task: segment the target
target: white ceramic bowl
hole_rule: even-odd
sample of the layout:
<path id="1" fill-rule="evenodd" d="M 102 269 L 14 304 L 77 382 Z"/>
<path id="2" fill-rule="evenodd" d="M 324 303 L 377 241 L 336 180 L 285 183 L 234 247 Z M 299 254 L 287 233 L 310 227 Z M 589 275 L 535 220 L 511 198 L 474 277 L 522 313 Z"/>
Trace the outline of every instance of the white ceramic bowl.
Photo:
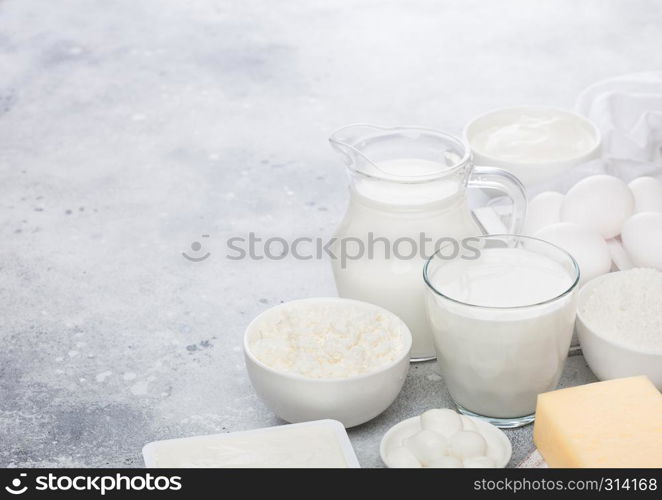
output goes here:
<path id="1" fill-rule="evenodd" d="M 497 468 L 505 468 L 512 456 L 512 446 L 510 441 L 503 431 L 491 424 L 479 418 L 466 416 L 475 423 L 481 435 L 485 438 L 488 443 L 488 453 L 494 456 Z M 400 422 L 389 429 L 382 439 L 380 446 L 380 455 L 382 460 L 387 467 L 390 467 L 387 457 L 387 451 L 392 447 L 401 445 L 402 441 L 421 430 L 420 417 L 416 416 Z"/>
<path id="2" fill-rule="evenodd" d="M 575 166 L 600 157 L 601 147 L 601 133 L 593 122 L 578 114 L 564 109 L 545 106 L 517 106 L 490 111 L 475 118 L 465 126 L 463 133 L 464 139 L 471 147 L 474 159 L 474 164 L 500 167 L 507 170 L 513 174 L 526 186 L 534 185 L 556 178 Z M 477 132 L 489 127 L 502 125 L 511 122 L 523 111 L 552 111 L 570 117 L 575 120 L 591 133 L 594 139 L 593 145 L 577 156 L 563 160 L 528 162 L 501 159 L 477 150 L 472 145 L 472 140 Z"/>
<path id="3" fill-rule="evenodd" d="M 578 297 L 578 308 L 576 326 L 578 336 L 584 356 L 589 366 L 599 380 L 603 380 L 642 375 L 646 375 L 658 389 L 662 391 L 662 348 L 654 352 L 640 350 L 616 341 L 606 338 L 588 324 L 581 313 L 583 305 L 586 301 L 592 289 L 604 280 L 616 273 L 609 273 L 589 281 L 580 291 Z"/>
<path id="4" fill-rule="evenodd" d="M 244 350 L 246 366 L 252 384 L 259 397 L 281 418 L 292 423 L 314 420 L 333 419 L 340 421 L 345 427 L 352 427 L 363 423 L 382 413 L 395 399 L 403 386 L 409 366 L 409 354 L 412 342 L 411 334 L 405 323 L 392 313 L 380 307 L 368 303 L 342 298 L 311 298 L 284 303 L 267 310 L 254 319 L 248 326 L 244 336 Z M 306 303 L 314 303 L 345 304 L 354 308 L 358 306 L 390 316 L 401 325 L 404 347 L 394 361 L 367 374 L 343 378 L 310 378 L 299 374 L 279 371 L 269 367 L 260 361 L 251 353 L 250 344 L 257 334 L 256 326 L 276 313 L 292 306 Z"/>

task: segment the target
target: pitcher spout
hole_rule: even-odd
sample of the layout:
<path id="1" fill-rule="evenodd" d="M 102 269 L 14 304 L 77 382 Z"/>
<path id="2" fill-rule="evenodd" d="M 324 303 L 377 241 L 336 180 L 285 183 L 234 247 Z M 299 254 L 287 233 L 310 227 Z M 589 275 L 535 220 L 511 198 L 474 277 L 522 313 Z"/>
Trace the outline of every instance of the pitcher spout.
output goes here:
<path id="1" fill-rule="evenodd" d="M 348 169 L 353 173 L 378 179 L 404 183 L 419 183 L 431 181 L 459 172 L 459 178 L 468 174 L 471 155 L 469 149 L 463 141 L 452 136 L 436 130 L 422 127 L 383 127 L 367 124 L 353 124 L 341 128 L 332 133 L 329 139 L 332 146 L 342 157 Z"/>
<path id="2" fill-rule="evenodd" d="M 376 133 L 384 132 L 385 128 L 367 124 L 352 124 L 340 128 L 333 132 L 329 138 L 330 144 L 341 156 L 347 166 L 357 165 L 357 163 L 366 161 L 372 163 L 361 150 L 361 145 L 368 138 Z"/>

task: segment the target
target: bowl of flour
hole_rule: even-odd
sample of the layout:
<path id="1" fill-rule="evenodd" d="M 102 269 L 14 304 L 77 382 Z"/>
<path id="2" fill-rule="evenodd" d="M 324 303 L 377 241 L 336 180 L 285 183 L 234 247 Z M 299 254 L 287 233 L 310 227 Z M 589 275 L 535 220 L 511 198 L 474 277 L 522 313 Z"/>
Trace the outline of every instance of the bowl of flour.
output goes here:
<path id="1" fill-rule="evenodd" d="M 578 297 L 577 332 L 585 359 L 596 376 L 602 380 L 641 375 L 647 375 L 658 389 L 662 389 L 662 272 L 652 269 L 637 268 L 629 270 L 611 273 L 599 277 L 589 282 L 581 289 Z"/>
<path id="2" fill-rule="evenodd" d="M 363 423 L 379 415 L 395 400 L 403 385 L 408 369 L 412 337 L 410 331 L 402 320 L 387 310 L 372 304 L 343 298 L 311 298 L 288 302 L 266 310 L 250 323 L 244 335 L 244 356 L 249 377 L 258 396 L 281 418 L 291 423 L 323 419 L 336 419 L 349 428 Z"/>

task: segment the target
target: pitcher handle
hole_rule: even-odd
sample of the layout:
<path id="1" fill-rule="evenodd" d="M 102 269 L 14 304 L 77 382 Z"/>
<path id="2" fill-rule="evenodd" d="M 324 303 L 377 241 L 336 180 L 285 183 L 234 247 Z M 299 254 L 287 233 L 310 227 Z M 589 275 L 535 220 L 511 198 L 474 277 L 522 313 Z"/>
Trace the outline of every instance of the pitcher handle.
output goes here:
<path id="1" fill-rule="evenodd" d="M 486 166 L 474 166 L 471 173 L 468 183 L 469 188 L 484 188 L 497 190 L 502 192 L 512 200 L 513 211 L 510 220 L 509 234 L 521 234 L 526 214 L 527 202 L 527 198 L 525 188 L 519 179 L 509 172 L 501 168 Z"/>

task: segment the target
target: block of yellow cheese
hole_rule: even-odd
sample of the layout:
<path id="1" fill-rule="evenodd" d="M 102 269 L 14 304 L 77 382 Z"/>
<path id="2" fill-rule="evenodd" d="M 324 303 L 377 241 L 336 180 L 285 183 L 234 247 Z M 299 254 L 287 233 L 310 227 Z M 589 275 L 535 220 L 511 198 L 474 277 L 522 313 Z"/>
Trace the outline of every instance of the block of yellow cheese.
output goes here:
<path id="1" fill-rule="evenodd" d="M 662 395 L 647 377 L 639 376 L 605 381 L 545 393 L 538 395 L 534 433 L 534 442 L 549 467 L 587 467 L 591 468 L 662 467 Z"/>

